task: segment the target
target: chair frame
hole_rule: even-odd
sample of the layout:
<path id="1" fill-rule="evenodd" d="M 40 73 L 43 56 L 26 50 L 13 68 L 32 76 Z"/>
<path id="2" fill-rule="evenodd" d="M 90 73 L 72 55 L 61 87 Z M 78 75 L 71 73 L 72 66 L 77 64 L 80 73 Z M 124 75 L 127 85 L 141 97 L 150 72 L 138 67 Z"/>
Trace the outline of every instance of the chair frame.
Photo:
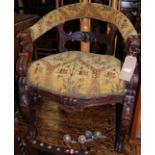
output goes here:
<path id="1" fill-rule="evenodd" d="M 18 81 L 19 99 L 19 104 L 21 112 L 24 118 L 28 125 L 28 135 L 33 139 L 37 138 L 36 115 L 36 108 L 35 106 L 38 100 L 41 96 L 45 96 L 59 103 L 60 107 L 64 110 L 68 112 L 74 112 L 85 109 L 85 108 L 90 107 L 108 104 L 123 104 L 122 112 L 118 115 L 121 115 L 121 118 L 116 136 L 116 142 L 115 149 L 118 153 L 124 151 L 124 141 L 127 135 L 129 135 L 132 119 L 136 97 L 139 81 L 140 76 L 139 71 L 139 67 L 138 62 L 134 73 L 130 82 L 125 82 L 125 95 L 121 96 L 122 95 L 115 95 L 104 97 L 93 97 L 85 99 L 67 96 L 62 96 L 49 93 L 38 89 L 31 86 L 27 85 L 27 72 L 29 64 L 32 60 L 33 50 L 33 41 L 31 33 L 31 29 L 27 29 L 17 35 L 20 41 L 20 45 L 22 46 L 22 50 L 19 54 L 18 60 L 16 65 L 16 69 L 19 77 Z M 134 56 L 138 58 L 140 51 L 140 39 L 136 34 L 135 36 L 131 36 L 126 39 L 126 45 L 125 56 L 129 55 Z"/>

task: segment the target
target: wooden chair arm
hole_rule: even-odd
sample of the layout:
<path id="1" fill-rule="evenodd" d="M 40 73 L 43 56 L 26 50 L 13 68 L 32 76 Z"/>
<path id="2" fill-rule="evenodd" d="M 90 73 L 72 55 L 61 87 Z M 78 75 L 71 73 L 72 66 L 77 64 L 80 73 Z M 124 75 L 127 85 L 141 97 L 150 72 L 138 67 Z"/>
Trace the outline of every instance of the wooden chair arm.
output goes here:
<path id="1" fill-rule="evenodd" d="M 21 45 L 23 49 L 22 48 L 22 53 L 25 52 L 29 51 L 31 54 L 33 51 L 33 43 L 31 37 L 31 30 L 29 29 L 27 29 L 22 32 L 17 34 L 17 38 L 19 39 L 20 45 Z"/>
<path id="2" fill-rule="evenodd" d="M 25 30 L 21 33 L 17 34 L 17 38 L 19 39 L 19 42 L 22 47 L 22 49 L 18 56 L 18 57 L 16 65 L 16 69 L 18 76 L 26 76 L 27 71 L 29 63 L 30 63 L 32 59 L 33 47 L 33 43 L 31 37 L 31 31 L 28 29 Z"/>
<path id="3" fill-rule="evenodd" d="M 18 76 L 26 76 L 27 70 L 28 70 L 28 66 L 31 61 L 31 56 L 29 52 L 25 52 L 23 53 L 19 53 L 19 54 L 16 65 L 16 69 Z"/>

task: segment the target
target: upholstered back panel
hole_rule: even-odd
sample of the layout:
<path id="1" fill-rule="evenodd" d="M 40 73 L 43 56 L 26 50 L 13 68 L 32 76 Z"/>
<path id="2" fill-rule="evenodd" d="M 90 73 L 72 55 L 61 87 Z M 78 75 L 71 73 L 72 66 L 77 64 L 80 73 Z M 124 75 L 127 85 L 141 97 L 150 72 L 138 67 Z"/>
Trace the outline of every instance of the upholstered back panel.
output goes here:
<path id="1" fill-rule="evenodd" d="M 126 16 L 119 11 L 112 8 L 108 6 L 100 4 L 94 3 L 74 3 L 76 4 L 67 5 L 59 8 L 50 12 L 41 18 L 36 24 L 31 27 L 30 26 L 32 39 L 33 41 L 37 39 L 42 35 L 52 28 L 67 21 L 74 20 L 72 19 L 88 18 L 86 17 L 91 18 L 107 22 L 114 24 L 118 28 L 124 39 L 126 41 L 129 36 L 133 35 L 137 35 L 137 33 L 133 26 Z"/>

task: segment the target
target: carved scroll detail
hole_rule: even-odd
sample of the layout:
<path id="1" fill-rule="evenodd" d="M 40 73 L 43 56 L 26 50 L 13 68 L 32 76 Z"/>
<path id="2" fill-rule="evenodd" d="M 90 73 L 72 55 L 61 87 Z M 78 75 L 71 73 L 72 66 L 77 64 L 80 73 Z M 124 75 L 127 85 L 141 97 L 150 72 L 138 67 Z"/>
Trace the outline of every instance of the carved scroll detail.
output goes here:
<path id="1" fill-rule="evenodd" d="M 130 39 L 129 37 L 127 41 L 128 55 L 139 57 L 137 56 L 139 55 L 141 50 L 140 51 L 140 47 L 141 43 L 139 42 L 141 42 L 139 36 L 131 36 Z"/>
<path id="2" fill-rule="evenodd" d="M 19 40 L 20 45 L 22 46 L 22 50 L 19 54 L 19 57 L 16 64 L 16 70 L 19 77 L 22 76 L 26 76 L 27 71 L 29 63 L 31 62 L 33 49 L 33 44 L 31 38 L 31 34 L 30 30 L 26 30 L 23 32 L 18 34 L 17 37 Z"/>

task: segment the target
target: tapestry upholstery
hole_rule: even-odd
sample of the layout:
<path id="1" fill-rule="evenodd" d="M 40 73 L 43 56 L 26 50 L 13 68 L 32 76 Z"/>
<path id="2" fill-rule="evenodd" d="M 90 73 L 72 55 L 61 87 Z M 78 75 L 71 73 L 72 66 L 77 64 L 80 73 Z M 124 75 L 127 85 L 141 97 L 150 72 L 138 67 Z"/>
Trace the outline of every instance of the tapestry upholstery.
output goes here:
<path id="1" fill-rule="evenodd" d="M 133 35 L 137 35 L 137 33 L 133 26 L 126 16 L 119 11 L 112 8 L 108 6 L 102 4 L 96 3 L 74 3 L 76 4 L 67 5 L 59 8 L 50 12 L 41 18 L 36 24 L 31 27 L 30 26 L 32 41 L 33 41 L 37 39 L 42 35 L 52 28 L 58 25 L 70 20 L 83 18 L 86 17 L 95 19 L 111 23 L 115 25 L 119 30 L 122 35 L 123 39 L 126 41 L 129 37 Z"/>
<path id="2" fill-rule="evenodd" d="M 110 95 L 124 95 L 124 81 L 119 79 L 119 75 L 121 67 L 121 63 L 120 60 L 112 56 L 106 55 L 102 55 L 90 53 L 85 53 L 78 51 L 68 51 L 70 52 L 65 52 L 45 57 L 32 63 L 29 68 L 28 73 L 28 84 L 35 87 L 39 88 L 42 90 L 55 94 L 78 97 L 83 98 L 98 96 L 99 97 Z"/>

